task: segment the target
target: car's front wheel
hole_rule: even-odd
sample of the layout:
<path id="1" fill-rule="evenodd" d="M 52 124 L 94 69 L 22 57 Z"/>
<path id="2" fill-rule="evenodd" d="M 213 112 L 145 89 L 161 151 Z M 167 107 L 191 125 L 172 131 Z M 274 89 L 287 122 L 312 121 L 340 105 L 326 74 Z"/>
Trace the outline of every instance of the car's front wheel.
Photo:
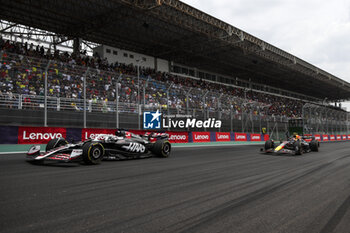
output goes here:
<path id="1" fill-rule="evenodd" d="M 105 153 L 105 151 L 103 145 L 99 143 L 92 142 L 88 142 L 83 145 L 83 152 L 82 157 L 85 164 L 93 165 L 98 164 L 101 162 Z"/>

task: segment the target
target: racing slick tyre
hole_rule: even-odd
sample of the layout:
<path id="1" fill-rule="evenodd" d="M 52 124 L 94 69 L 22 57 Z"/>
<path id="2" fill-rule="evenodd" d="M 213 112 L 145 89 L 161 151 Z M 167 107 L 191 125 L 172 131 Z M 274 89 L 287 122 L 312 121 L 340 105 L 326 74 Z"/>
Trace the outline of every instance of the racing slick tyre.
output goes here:
<path id="1" fill-rule="evenodd" d="M 85 164 L 94 165 L 99 164 L 103 158 L 105 151 L 103 145 L 99 143 L 93 142 L 89 142 L 83 145 L 83 152 L 82 157 Z"/>
<path id="2" fill-rule="evenodd" d="M 62 138 L 57 138 L 50 140 L 46 146 L 46 152 L 55 148 L 68 144 L 68 143 L 65 139 L 61 137 Z"/>
<path id="3" fill-rule="evenodd" d="M 295 142 L 295 155 L 302 155 L 303 153 L 303 149 L 300 141 L 299 140 Z"/>
<path id="4" fill-rule="evenodd" d="M 154 144 L 153 148 L 151 150 L 156 156 L 160 157 L 165 158 L 169 157 L 171 150 L 171 145 L 169 141 L 167 140 L 157 140 Z"/>
<path id="5" fill-rule="evenodd" d="M 265 147 L 264 145 L 265 150 L 267 150 L 273 148 L 274 148 L 274 142 L 271 140 L 269 140 L 265 142 Z"/>
<path id="6" fill-rule="evenodd" d="M 309 145 L 310 145 L 311 152 L 312 151 L 318 152 L 319 148 L 319 142 L 315 140 L 312 140 Z"/>

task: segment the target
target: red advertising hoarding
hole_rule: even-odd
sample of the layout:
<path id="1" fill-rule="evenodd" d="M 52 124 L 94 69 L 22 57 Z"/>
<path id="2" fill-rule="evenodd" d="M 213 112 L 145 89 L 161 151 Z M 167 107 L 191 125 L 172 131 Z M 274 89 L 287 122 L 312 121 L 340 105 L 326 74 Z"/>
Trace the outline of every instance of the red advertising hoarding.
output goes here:
<path id="1" fill-rule="evenodd" d="M 18 127 L 18 144 L 44 144 L 48 143 L 51 139 L 62 137 L 66 138 L 66 128 L 54 127 Z"/>
<path id="2" fill-rule="evenodd" d="M 329 136 L 327 135 L 323 135 L 322 138 L 323 136 L 323 141 L 328 141 L 329 140 Z"/>
<path id="3" fill-rule="evenodd" d="M 265 134 L 264 137 L 264 141 L 268 141 L 269 139 L 269 134 Z"/>
<path id="4" fill-rule="evenodd" d="M 342 140 L 347 140 L 347 135 L 342 135 Z"/>
<path id="5" fill-rule="evenodd" d="M 87 128 L 83 128 L 82 131 L 82 141 L 84 141 L 90 138 L 94 139 L 94 138 L 100 134 L 112 134 L 114 135 L 116 130 L 114 129 L 105 129 Z"/>
<path id="6" fill-rule="evenodd" d="M 262 134 L 250 134 L 250 141 L 261 141 L 262 140 L 261 135 Z"/>
<path id="7" fill-rule="evenodd" d="M 335 135 L 330 135 L 329 140 L 331 141 L 335 141 L 336 139 Z"/>
<path id="8" fill-rule="evenodd" d="M 192 132 L 193 142 L 210 142 L 210 132 Z"/>
<path id="9" fill-rule="evenodd" d="M 247 134 L 245 133 L 237 133 L 233 134 L 235 135 L 235 141 L 247 141 Z"/>
<path id="10" fill-rule="evenodd" d="M 216 132 L 216 141 L 220 142 L 225 141 L 230 141 L 231 139 L 230 133 L 220 132 Z"/>
<path id="11" fill-rule="evenodd" d="M 168 131 L 165 133 L 169 134 L 169 142 L 172 143 L 188 143 L 188 139 L 189 137 L 188 132 L 172 132 Z"/>
<path id="12" fill-rule="evenodd" d="M 341 135 L 336 135 L 336 140 L 342 140 L 342 139 Z"/>
<path id="13" fill-rule="evenodd" d="M 315 139 L 315 140 L 320 141 L 321 141 L 321 135 L 317 134 L 314 135 Z"/>

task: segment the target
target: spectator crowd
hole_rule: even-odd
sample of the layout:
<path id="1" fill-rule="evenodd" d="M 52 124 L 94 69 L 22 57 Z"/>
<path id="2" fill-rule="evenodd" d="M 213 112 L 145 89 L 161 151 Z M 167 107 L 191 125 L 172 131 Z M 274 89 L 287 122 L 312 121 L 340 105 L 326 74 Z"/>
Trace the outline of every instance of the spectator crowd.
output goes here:
<path id="1" fill-rule="evenodd" d="M 97 53 L 93 56 L 87 56 L 85 52 L 79 54 L 57 51 L 52 51 L 41 46 L 26 43 L 22 44 L 5 41 L 0 38 L 0 53 L 1 57 L 0 70 L 0 95 L 5 95 L 13 100 L 16 94 L 32 96 L 44 96 L 44 82 L 46 68 L 48 73 L 48 96 L 70 99 L 82 100 L 84 96 L 83 83 L 86 75 L 86 96 L 90 104 L 101 103 L 101 107 L 108 111 L 107 103 L 116 101 L 116 85 L 118 89 L 119 103 L 135 107 L 137 102 L 144 103 L 146 107 L 153 108 L 173 109 L 178 112 L 199 111 L 219 112 L 228 115 L 230 111 L 237 115 L 243 112 L 258 115 L 283 116 L 292 118 L 301 117 L 303 102 L 298 100 L 217 83 L 209 82 L 204 80 L 178 76 L 148 68 L 140 68 L 140 82 L 137 78 L 137 66 L 115 63 L 110 64 L 106 59 L 100 58 Z M 72 107 L 77 110 L 81 109 L 75 102 Z"/>

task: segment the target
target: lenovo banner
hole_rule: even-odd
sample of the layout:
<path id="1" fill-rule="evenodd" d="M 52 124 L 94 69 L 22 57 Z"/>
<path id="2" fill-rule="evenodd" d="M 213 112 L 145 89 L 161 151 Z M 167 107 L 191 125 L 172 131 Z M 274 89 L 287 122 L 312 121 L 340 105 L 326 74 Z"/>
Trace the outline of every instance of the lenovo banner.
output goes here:
<path id="1" fill-rule="evenodd" d="M 66 138 L 66 128 L 52 127 L 18 127 L 18 144 L 44 144 L 48 143 L 51 139 L 62 137 Z"/>
<path id="2" fill-rule="evenodd" d="M 330 135 L 329 140 L 332 141 L 336 140 L 336 139 L 335 135 Z"/>
<path id="3" fill-rule="evenodd" d="M 169 142 L 172 143 L 188 143 L 189 139 L 189 137 L 188 132 L 171 132 L 167 131 L 166 133 L 169 134 Z"/>
<path id="4" fill-rule="evenodd" d="M 350 140 L 350 135 L 348 135 L 347 139 Z"/>
<path id="5" fill-rule="evenodd" d="M 329 136 L 327 135 L 323 135 L 322 138 L 323 136 L 323 141 L 328 141 L 329 140 Z"/>
<path id="6" fill-rule="evenodd" d="M 347 140 L 347 136 L 346 135 L 342 135 L 342 140 Z"/>
<path id="7" fill-rule="evenodd" d="M 269 140 L 269 136 L 270 135 L 266 134 L 264 136 L 264 141 L 268 141 Z"/>
<path id="8" fill-rule="evenodd" d="M 320 141 L 321 141 L 321 135 L 317 135 L 319 134 L 315 135 L 314 134 L 315 140 Z"/>
<path id="9" fill-rule="evenodd" d="M 247 141 L 247 134 L 245 133 L 235 133 L 235 141 Z"/>
<path id="10" fill-rule="evenodd" d="M 84 141 L 90 138 L 93 139 L 100 134 L 112 134 L 114 135 L 116 130 L 114 129 L 103 129 L 87 128 L 83 128 L 82 131 L 82 135 L 81 140 Z"/>
<path id="11" fill-rule="evenodd" d="M 261 134 L 250 134 L 250 141 L 262 141 L 261 138 L 262 140 L 261 135 Z"/>
<path id="12" fill-rule="evenodd" d="M 342 140 L 342 139 L 341 135 L 336 135 L 336 140 Z"/>
<path id="13" fill-rule="evenodd" d="M 230 141 L 231 139 L 230 133 L 218 132 L 216 132 L 216 141 L 220 142 L 223 141 Z"/>
<path id="14" fill-rule="evenodd" d="M 210 142 L 210 132 L 192 132 L 193 142 Z"/>

